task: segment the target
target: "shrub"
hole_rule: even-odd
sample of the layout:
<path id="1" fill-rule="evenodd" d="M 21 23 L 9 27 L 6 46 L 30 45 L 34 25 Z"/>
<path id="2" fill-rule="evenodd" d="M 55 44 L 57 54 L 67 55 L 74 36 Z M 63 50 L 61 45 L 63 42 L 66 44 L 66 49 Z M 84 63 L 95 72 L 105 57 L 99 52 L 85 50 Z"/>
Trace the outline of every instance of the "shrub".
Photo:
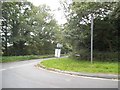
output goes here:
<path id="1" fill-rule="evenodd" d="M 118 61 L 118 52 L 102 52 L 94 51 L 93 54 L 93 59 L 99 61 Z M 77 52 L 74 52 L 69 55 L 73 58 L 75 58 L 79 60 L 90 60 L 90 56 L 91 54 L 89 53 L 91 52 L 85 49 L 82 49 Z"/>
<path id="2" fill-rule="evenodd" d="M 94 52 L 94 58 L 95 60 L 108 61 L 118 61 L 118 52 Z"/>
<path id="3" fill-rule="evenodd" d="M 70 55 L 71 58 L 74 58 L 78 60 L 90 60 L 90 52 L 89 51 L 85 49 L 82 49 L 76 52 L 72 52 Z"/>

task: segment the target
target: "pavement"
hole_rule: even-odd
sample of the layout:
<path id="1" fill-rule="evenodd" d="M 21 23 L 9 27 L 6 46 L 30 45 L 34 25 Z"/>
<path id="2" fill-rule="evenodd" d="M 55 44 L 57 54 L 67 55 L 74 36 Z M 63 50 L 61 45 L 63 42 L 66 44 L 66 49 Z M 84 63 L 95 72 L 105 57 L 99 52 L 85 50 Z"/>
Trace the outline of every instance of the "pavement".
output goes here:
<path id="1" fill-rule="evenodd" d="M 55 71 L 48 70 L 41 68 L 36 68 L 35 65 L 36 65 L 43 60 L 49 60 L 47 59 L 35 59 L 37 60 L 22 61 L 18 62 L 6 63 L 2 64 L 2 68 L 0 70 L 0 74 L 2 71 L 2 88 L 118 88 L 118 80 L 114 79 L 102 78 L 92 77 L 77 75 L 72 75 L 65 73 L 53 72 Z"/>

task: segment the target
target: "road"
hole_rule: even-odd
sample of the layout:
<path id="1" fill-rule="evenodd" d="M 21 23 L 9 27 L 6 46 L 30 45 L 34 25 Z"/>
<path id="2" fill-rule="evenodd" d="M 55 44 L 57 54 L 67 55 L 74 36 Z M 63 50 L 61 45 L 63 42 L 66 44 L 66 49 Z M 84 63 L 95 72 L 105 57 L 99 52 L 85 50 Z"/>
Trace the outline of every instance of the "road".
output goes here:
<path id="1" fill-rule="evenodd" d="M 118 81 L 116 80 L 105 79 L 95 78 L 86 77 L 80 76 L 76 76 L 66 75 L 62 73 L 59 73 L 42 69 L 37 68 L 33 65 L 35 65 L 41 61 L 43 59 L 36 59 L 38 60 L 22 61 L 18 62 L 6 63 L 2 64 L 2 69 L 0 69 L 0 74 L 2 71 L 2 88 L 118 88 Z M 45 60 L 47 60 L 46 58 Z"/>

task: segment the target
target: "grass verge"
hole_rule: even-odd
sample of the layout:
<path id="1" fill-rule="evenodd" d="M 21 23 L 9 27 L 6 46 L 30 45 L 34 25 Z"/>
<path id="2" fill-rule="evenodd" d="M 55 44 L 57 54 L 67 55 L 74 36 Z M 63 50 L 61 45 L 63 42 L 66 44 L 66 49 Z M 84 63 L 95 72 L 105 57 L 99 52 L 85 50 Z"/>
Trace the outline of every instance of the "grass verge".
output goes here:
<path id="1" fill-rule="evenodd" d="M 39 55 L 41 56 L 37 55 L 28 55 L 26 56 L 2 56 L 1 60 L 0 58 L 0 63 L 12 62 L 19 61 L 27 60 L 36 59 L 47 58 L 54 57 L 54 55 Z"/>
<path id="2" fill-rule="evenodd" d="M 45 61 L 43 61 L 39 64 L 41 64 L 48 68 L 53 68 L 61 70 L 70 71 L 78 72 L 82 72 L 87 73 L 85 72 L 92 73 L 97 73 L 112 74 L 118 74 L 118 63 L 116 62 L 100 62 L 96 61 L 92 64 L 91 65 L 90 61 L 81 60 L 81 61 L 76 60 L 68 58 L 60 58 L 58 59 L 53 59 Z"/>

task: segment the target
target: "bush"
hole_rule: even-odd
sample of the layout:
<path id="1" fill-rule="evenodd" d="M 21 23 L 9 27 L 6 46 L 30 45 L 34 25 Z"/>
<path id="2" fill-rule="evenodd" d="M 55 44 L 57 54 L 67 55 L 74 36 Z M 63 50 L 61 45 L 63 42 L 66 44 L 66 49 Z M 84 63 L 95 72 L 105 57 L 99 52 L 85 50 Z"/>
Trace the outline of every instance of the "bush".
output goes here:
<path id="1" fill-rule="evenodd" d="M 99 61 L 118 61 L 118 52 L 102 52 L 94 51 L 93 54 L 93 59 Z M 90 60 L 90 56 L 91 54 L 89 53 L 91 52 L 85 49 L 82 49 L 76 52 L 74 52 L 70 54 L 71 58 L 75 58 L 79 60 Z"/>
<path id="2" fill-rule="evenodd" d="M 76 52 L 72 52 L 70 55 L 71 58 L 74 58 L 78 60 L 90 60 L 90 52 L 89 51 L 85 49 L 82 49 Z"/>
<path id="3" fill-rule="evenodd" d="M 118 52 L 94 52 L 94 57 L 95 61 L 96 59 L 102 61 L 118 61 Z"/>

